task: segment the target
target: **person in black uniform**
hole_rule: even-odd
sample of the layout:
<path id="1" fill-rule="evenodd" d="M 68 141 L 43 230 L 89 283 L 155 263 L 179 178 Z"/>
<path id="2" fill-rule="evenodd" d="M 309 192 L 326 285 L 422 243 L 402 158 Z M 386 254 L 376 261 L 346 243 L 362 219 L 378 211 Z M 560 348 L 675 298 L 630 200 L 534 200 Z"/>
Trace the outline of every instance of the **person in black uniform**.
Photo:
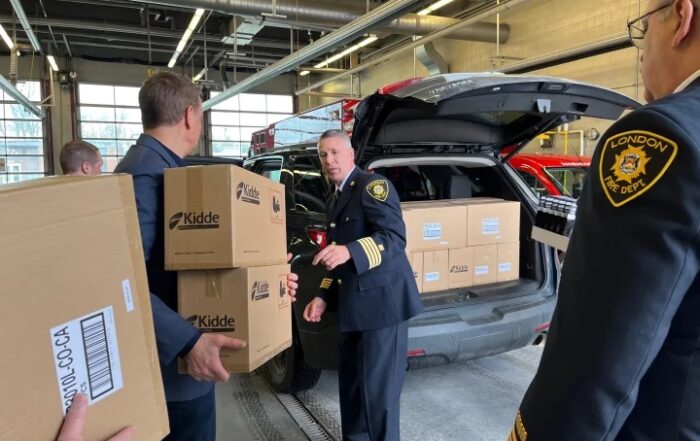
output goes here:
<path id="1" fill-rule="evenodd" d="M 642 71 L 648 104 L 616 122 L 601 139 L 578 204 L 578 215 L 563 269 L 558 301 L 540 366 L 522 402 L 509 440 L 523 441 L 651 441 L 700 440 L 700 212 L 700 0 L 652 1 L 646 14 L 628 24 L 632 40 L 643 49 Z"/>
<path id="2" fill-rule="evenodd" d="M 305 307 L 304 318 L 314 323 L 320 320 L 328 302 L 336 303 L 341 337 L 340 347 L 339 388 L 343 440 L 348 441 L 392 441 L 400 439 L 400 397 L 407 366 L 408 320 L 422 311 L 422 302 L 405 251 L 405 226 L 402 218 L 399 198 L 392 184 L 382 176 L 362 171 L 354 165 L 354 151 L 347 135 L 343 131 L 331 130 L 323 133 L 318 143 L 318 150 L 325 174 L 336 187 L 328 202 L 328 228 L 330 245 L 316 255 L 312 264 L 323 264 L 333 276 L 322 280 L 319 294 Z"/>

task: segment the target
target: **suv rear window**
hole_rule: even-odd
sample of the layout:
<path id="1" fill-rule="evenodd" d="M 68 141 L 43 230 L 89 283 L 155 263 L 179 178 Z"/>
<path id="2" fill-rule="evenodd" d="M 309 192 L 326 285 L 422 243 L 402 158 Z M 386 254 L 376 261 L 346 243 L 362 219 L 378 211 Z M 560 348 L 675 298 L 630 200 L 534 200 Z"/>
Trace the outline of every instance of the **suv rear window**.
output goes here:
<path id="1" fill-rule="evenodd" d="M 321 213 L 325 213 L 325 197 L 328 191 L 329 186 L 327 181 L 321 171 L 321 165 L 317 157 L 309 155 L 310 156 L 299 156 L 294 159 L 294 165 L 293 169 L 294 179 L 294 184 L 293 188 L 295 201 L 295 208 L 301 210 Z"/>

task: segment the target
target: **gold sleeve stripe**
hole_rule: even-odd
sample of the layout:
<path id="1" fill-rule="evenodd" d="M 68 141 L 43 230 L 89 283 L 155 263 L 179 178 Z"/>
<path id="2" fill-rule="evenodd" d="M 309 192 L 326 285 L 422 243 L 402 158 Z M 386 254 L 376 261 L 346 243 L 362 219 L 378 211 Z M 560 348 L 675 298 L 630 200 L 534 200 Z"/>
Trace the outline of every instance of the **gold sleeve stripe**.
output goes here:
<path id="1" fill-rule="evenodd" d="M 526 441 L 527 437 L 527 432 L 524 425 L 520 411 L 517 412 L 515 424 L 515 429 L 517 432 L 518 437 L 518 441 Z"/>
<path id="2" fill-rule="evenodd" d="M 324 278 L 321 283 L 320 288 L 325 289 L 329 289 L 332 284 L 333 279 L 329 278 Z"/>
<path id="3" fill-rule="evenodd" d="M 515 430 L 512 430 L 509 435 L 508 440 L 509 441 L 520 441 L 517 436 L 515 432 Z"/>
<path id="4" fill-rule="evenodd" d="M 367 243 L 366 238 L 362 239 L 359 239 L 358 242 L 362 248 L 367 257 L 369 264 L 369 269 L 370 269 L 376 266 L 376 258 L 372 253 Z"/>
<path id="5" fill-rule="evenodd" d="M 381 253 L 379 248 L 375 242 L 371 237 L 366 237 L 358 240 L 364 251 L 367 256 L 369 263 L 369 269 L 375 268 L 381 264 L 382 260 Z"/>

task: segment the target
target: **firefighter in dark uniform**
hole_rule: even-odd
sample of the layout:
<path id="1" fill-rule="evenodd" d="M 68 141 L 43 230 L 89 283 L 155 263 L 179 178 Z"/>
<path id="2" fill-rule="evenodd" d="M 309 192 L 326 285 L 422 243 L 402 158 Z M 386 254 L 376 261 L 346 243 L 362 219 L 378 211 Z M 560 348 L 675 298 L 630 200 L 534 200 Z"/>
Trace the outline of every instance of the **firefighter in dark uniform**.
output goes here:
<path id="1" fill-rule="evenodd" d="M 407 366 L 407 320 L 422 311 L 422 303 L 405 251 L 405 229 L 398 196 L 391 183 L 382 176 L 361 171 L 354 164 L 354 151 L 346 134 L 341 131 L 327 131 L 320 137 L 318 148 L 324 171 L 335 187 L 328 203 L 328 228 L 330 245 L 316 255 L 312 264 L 323 264 L 333 276 L 322 280 L 318 296 L 307 305 L 304 314 L 305 319 L 312 322 L 319 321 L 329 302 L 337 303 L 337 314 L 341 333 L 339 378 L 339 390 L 343 439 L 347 441 L 392 441 L 400 439 L 399 426 L 400 396 Z"/>
<path id="2" fill-rule="evenodd" d="M 558 302 L 540 366 L 522 402 L 509 440 L 523 441 L 700 441 L 700 247 L 700 21 L 698 0 L 656 1 L 652 1 L 646 14 L 628 24 L 633 41 L 643 47 L 642 74 L 649 104 L 631 113 L 613 125 L 601 139 L 579 201 L 577 219 L 563 269 Z"/>

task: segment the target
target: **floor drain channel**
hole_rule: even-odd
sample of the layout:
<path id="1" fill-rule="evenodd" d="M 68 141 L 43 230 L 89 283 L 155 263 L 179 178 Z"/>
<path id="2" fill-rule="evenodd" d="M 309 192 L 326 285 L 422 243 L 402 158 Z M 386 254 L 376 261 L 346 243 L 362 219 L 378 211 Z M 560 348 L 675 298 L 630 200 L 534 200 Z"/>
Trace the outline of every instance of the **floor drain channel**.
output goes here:
<path id="1" fill-rule="evenodd" d="M 319 422 L 305 405 L 294 395 L 278 393 L 271 387 L 268 376 L 263 373 L 261 376 L 270 390 L 275 396 L 310 441 L 340 441 L 339 439 L 331 435 Z"/>

